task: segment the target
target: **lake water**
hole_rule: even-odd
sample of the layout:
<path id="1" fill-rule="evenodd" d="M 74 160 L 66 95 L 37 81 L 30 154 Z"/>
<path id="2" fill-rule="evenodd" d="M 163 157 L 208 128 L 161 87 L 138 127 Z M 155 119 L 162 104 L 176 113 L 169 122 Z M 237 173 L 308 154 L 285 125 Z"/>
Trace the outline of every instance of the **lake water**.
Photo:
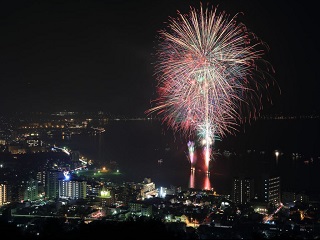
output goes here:
<path id="1" fill-rule="evenodd" d="M 117 162 L 119 169 L 123 174 L 123 178 L 127 181 L 141 182 L 145 178 L 149 178 L 156 183 L 156 187 L 162 186 L 167 187 L 174 186 L 202 188 L 213 188 L 219 193 L 230 193 L 232 177 L 242 174 L 256 178 L 264 172 L 270 173 L 276 171 L 281 175 L 283 185 L 289 189 L 297 190 L 309 188 L 312 190 L 318 187 L 320 154 L 320 119 L 297 119 L 295 120 L 259 120 L 253 123 L 242 126 L 237 134 L 215 142 L 213 147 L 214 153 L 213 159 L 210 163 L 210 175 L 208 176 L 204 170 L 201 155 L 201 148 L 197 154 L 197 163 L 195 173 L 191 174 L 188 154 L 187 141 L 195 139 L 187 139 L 172 131 L 156 120 L 143 120 L 109 121 L 105 127 L 106 131 L 102 134 L 98 135 L 83 134 L 79 135 L 73 135 L 69 138 L 58 138 L 53 140 L 59 145 L 66 145 L 73 149 L 77 149 L 84 155 L 93 160 L 96 165 L 100 167 L 113 161 Z M 280 152 L 277 166 L 274 154 L 275 149 Z M 235 153 L 233 157 L 228 157 L 227 153 Z"/>

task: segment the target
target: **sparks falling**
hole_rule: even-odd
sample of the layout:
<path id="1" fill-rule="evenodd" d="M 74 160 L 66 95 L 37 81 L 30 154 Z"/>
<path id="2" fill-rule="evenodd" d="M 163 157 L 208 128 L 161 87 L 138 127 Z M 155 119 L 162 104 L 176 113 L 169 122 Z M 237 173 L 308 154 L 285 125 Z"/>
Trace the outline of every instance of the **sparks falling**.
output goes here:
<path id="1" fill-rule="evenodd" d="M 160 42 L 157 54 L 159 60 L 156 65 L 156 69 L 158 97 L 152 103 L 156 105 L 145 112 L 149 114 L 156 112 L 160 115 L 165 123 L 176 131 L 180 131 L 189 137 L 196 135 L 203 144 L 206 168 L 209 172 L 209 162 L 211 158 L 211 148 L 215 140 L 224 138 L 227 134 L 235 134 L 240 124 L 257 117 L 262 107 L 262 98 L 261 89 L 266 89 L 268 72 L 272 67 L 262 58 L 268 48 L 263 42 L 242 23 L 236 21 L 238 13 L 233 18 L 224 12 L 219 13 L 217 8 L 204 8 L 200 4 L 200 10 L 191 7 L 189 14 L 181 14 L 178 10 L 176 18 L 170 18 L 166 29 L 159 31 Z"/>

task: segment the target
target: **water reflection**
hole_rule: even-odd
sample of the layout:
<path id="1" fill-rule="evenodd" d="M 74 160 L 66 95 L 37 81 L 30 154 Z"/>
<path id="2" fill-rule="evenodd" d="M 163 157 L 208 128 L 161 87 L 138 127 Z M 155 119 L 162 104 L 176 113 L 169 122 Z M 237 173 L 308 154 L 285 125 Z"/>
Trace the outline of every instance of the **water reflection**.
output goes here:
<path id="1" fill-rule="evenodd" d="M 201 189 L 206 190 L 212 190 L 211 180 L 210 177 L 210 172 L 209 174 L 205 172 L 200 170 L 196 170 L 194 167 L 190 172 L 189 181 L 189 188 Z"/>
<path id="2" fill-rule="evenodd" d="M 190 173 L 189 182 L 189 188 L 195 188 L 195 173 L 193 169 L 193 167 Z"/>

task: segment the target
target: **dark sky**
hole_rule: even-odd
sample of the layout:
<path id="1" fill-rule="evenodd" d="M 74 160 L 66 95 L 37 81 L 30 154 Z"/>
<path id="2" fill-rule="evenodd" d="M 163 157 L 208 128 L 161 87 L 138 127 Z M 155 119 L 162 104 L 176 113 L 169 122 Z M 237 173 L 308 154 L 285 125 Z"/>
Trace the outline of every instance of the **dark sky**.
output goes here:
<path id="1" fill-rule="evenodd" d="M 150 100 L 155 98 L 156 84 L 153 68 L 157 31 L 165 27 L 169 16 L 175 17 L 177 10 L 187 14 L 190 6 L 199 7 L 199 1 L 176 0 L 142 1 L 135 0 L 41 1 L 13 1 L 0 1 L 0 78 L 1 82 L 0 103 L 0 112 L 17 111 L 94 111 L 101 110 L 116 115 L 144 116 L 144 111 L 150 107 Z M 272 106 L 266 106 L 265 113 L 299 113 L 307 114 L 320 111 L 319 90 L 319 43 L 317 35 L 319 27 L 318 8 L 313 1 L 274 1 L 266 0 L 252 1 L 226 0 L 224 1 L 207 1 L 214 6 L 219 5 L 219 10 L 224 10 L 233 15 L 239 12 L 245 13 L 238 18 L 250 29 L 269 45 L 270 49 L 265 58 L 272 64 L 276 71 L 274 76 L 281 89 L 281 94 L 274 92 Z"/>

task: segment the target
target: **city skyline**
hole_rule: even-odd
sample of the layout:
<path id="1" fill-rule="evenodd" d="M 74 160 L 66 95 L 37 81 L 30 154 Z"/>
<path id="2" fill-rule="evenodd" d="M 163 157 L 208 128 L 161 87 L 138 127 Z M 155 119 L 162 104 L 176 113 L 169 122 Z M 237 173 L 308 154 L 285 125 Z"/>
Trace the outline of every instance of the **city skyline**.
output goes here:
<path id="1" fill-rule="evenodd" d="M 0 76 L 2 80 L 1 94 L 2 112 L 21 111 L 84 111 L 99 110 L 116 115 L 143 116 L 145 110 L 150 107 L 150 102 L 156 94 L 156 83 L 154 75 L 155 51 L 157 44 L 158 31 L 164 28 L 168 17 L 177 17 L 177 11 L 186 14 L 191 6 L 198 8 L 200 1 L 157 1 L 150 3 L 146 1 L 96 1 L 84 2 L 70 1 L 62 3 L 28 1 L 2 2 L 0 28 L 2 32 L 0 62 Z M 248 1 L 203 1 L 232 15 L 240 12 L 240 20 L 270 47 L 267 58 L 275 70 L 275 79 L 281 90 L 281 95 L 277 92 L 271 93 L 273 104 L 264 108 L 262 114 L 286 113 L 291 114 L 310 114 L 319 112 L 319 99 L 317 95 L 318 84 L 316 66 L 319 47 L 314 32 L 317 22 L 314 6 L 310 3 L 282 3 L 266 1 L 255 3 Z"/>

